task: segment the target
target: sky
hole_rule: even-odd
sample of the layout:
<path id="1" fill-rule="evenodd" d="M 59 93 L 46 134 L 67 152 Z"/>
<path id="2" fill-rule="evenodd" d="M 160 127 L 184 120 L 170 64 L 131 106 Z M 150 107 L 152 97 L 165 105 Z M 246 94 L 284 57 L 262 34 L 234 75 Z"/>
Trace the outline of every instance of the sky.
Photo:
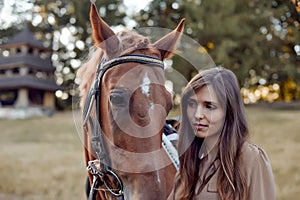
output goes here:
<path id="1" fill-rule="evenodd" d="M 25 11 L 31 8 L 32 6 L 32 4 L 25 0 L 0 0 L 2 4 L 0 4 L 0 25 L 1 25 L 0 29 L 5 29 L 9 27 L 14 22 L 18 20 L 18 17 L 13 15 L 12 14 L 12 5 L 14 5 L 14 4 L 18 7 L 20 11 Z M 2 5 L 3 3 L 3 7 Z"/>
<path id="2" fill-rule="evenodd" d="M 12 11 L 12 5 L 14 5 L 14 4 L 22 10 L 27 11 L 25 10 L 31 9 L 32 4 L 30 2 L 29 4 L 27 0 L 0 0 L 0 22 L 1 26 L 0 29 L 5 29 L 11 26 L 11 24 L 17 20 L 18 20 L 18 17 L 16 16 L 11 15 Z M 151 0 L 124 0 L 124 4 L 128 7 L 128 11 L 127 12 L 129 16 L 131 14 L 129 13 L 137 12 L 142 9 L 146 7 L 147 5 Z M 24 17 L 28 18 L 33 17 L 29 15 Z"/>
<path id="3" fill-rule="evenodd" d="M 133 11 L 138 11 L 146 7 L 147 5 L 151 0 L 124 0 L 124 4 L 129 7 L 129 8 L 135 10 Z"/>

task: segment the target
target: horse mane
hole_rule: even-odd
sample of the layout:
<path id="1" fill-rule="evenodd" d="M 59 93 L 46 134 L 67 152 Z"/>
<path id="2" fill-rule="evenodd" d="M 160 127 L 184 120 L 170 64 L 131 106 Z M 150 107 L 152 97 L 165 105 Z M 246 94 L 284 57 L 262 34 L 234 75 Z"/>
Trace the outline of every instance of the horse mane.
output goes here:
<path id="1" fill-rule="evenodd" d="M 102 57 L 105 52 L 104 50 L 96 46 L 94 46 L 91 50 L 91 51 L 86 62 L 79 68 L 76 75 L 81 81 L 79 86 L 79 90 L 81 99 L 80 106 L 83 107 L 84 102 L 86 98 L 88 91 L 95 77 L 97 67 L 100 62 Z M 122 51 L 121 55 L 128 54 L 133 51 L 137 49 L 147 49 L 151 50 L 150 40 L 149 37 L 146 37 L 141 35 L 134 31 L 132 31 L 124 30 L 117 33 L 116 34 L 118 38 L 121 42 L 122 48 L 121 46 Z"/>

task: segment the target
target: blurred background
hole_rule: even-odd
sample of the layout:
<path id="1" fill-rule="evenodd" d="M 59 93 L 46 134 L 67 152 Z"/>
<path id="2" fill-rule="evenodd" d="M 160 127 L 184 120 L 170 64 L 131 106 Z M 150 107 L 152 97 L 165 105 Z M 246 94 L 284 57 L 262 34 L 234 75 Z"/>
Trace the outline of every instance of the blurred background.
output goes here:
<path id="1" fill-rule="evenodd" d="M 76 76 L 76 71 L 85 60 L 93 44 L 89 19 L 90 0 L 0 0 L 0 160 L 0 199 L 84 199 L 84 180 L 86 175 L 81 140 L 73 119 L 72 100 L 76 94 L 76 86 L 80 81 Z M 201 54 L 212 58 L 214 63 L 231 69 L 238 77 L 252 133 L 252 139 L 266 150 L 272 163 L 279 200 L 297 200 L 300 194 L 300 167 L 298 163 L 300 157 L 297 153 L 300 149 L 299 121 L 300 113 L 300 6 L 299 0 L 245 0 L 241 1 L 229 0 L 172 0 L 159 1 L 155 0 L 140 1 L 124 0 L 96 0 L 95 2 L 103 19 L 116 31 L 126 28 L 139 30 L 144 27 L 159 27 L 173 29 L 182 18 L 186 18 L 185 34 L 201 45 L 197 50 L 198 54 L 192 55 L 197 60 Z M 181 90 L 185 83 L 179 81 L 171 71 L 176 71 L 189 81 L 198 71 L 190 62 L 176 54 L 169 62 L 170 68 L 166 72 L 166 76 L 174 92 L 174 108 L 169 117 L 178 115 L 178 106 Z M 15 109 L 19 109 L 16 115 L 11 114 Z M 188 46 L 184 51 L 189 52 Z"/>

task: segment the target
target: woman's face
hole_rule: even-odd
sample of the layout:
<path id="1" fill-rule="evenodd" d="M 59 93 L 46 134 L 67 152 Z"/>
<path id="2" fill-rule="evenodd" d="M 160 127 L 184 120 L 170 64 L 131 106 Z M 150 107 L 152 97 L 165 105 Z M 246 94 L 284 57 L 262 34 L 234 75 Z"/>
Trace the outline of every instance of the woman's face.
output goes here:
<path id="1" fill-rule="evenodd" d="M 224 122 L 225 116 L 225 112 L 221 106 L 215 93 L 214 89 L 209 85 L 205 85 L 200 89 L 196 91 L 193 95 L 188 98 L 187 107 L 187 114 L 189 121 L 195 132 L 196 137 L 203 138 L 207 138 L 212 136 L 216 136 L 218 137 L 222 129 Z"/>

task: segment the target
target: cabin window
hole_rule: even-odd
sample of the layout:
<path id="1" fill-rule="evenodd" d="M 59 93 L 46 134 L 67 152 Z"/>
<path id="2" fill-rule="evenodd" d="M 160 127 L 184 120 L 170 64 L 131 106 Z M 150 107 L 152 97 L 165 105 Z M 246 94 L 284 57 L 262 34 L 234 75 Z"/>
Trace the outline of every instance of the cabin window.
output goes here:
<path id="1" fill-rule="evenodd" d="M 29 48 L 28 50 L 28 54 L 33 54 L 33 48 Z"/>
<path id="2" fill-rule="evenodd" d="M 31 104 L 38 105 L 43 105 L 44 95 L 45 92 L 41 90 L 35 89 L 30 89 L 29 92 L 29 99 L 31 103 Z"/>
<path id="3" fill-rule="evenodd" d="M 20 73 L 20 69 L 18 68 L 13 68 L 12 70 L 13 74 L 19 74 Z"/>
<path id="4" fill-rule="evenodd" d="M 2 106 L 10 106 L 14 105 L 15 102 L 17 98 L 17 90 L 3 90 L 5 91 L 0 91 L 0 101 Z"/>

